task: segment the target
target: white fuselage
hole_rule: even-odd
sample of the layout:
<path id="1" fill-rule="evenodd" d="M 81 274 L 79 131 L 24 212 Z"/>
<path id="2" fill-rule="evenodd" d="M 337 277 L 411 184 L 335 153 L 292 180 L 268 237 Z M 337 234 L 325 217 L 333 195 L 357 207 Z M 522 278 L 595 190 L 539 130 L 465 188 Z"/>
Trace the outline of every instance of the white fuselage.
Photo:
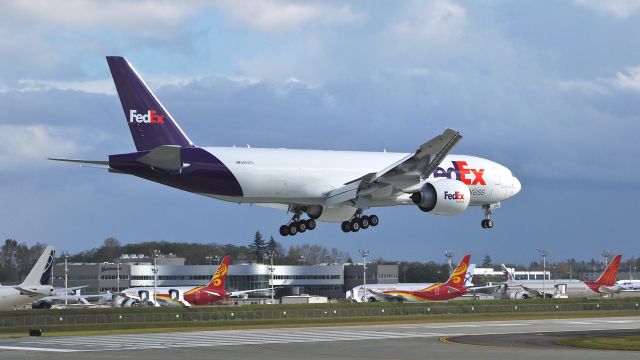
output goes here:
<path id="1" fill-rule="evenodd" d="M 527 288 L 548 294 L 547 296 L 577 298 L 585 298 L 601 295 L 593 290 L 584 282 L 579 280 L 561 279 L 557 280 L 548 280 L 543 282 L 542 280 L 517 280 L 512 283 L 506 283 L 506 291 L 502 294 L 506 297 L 513 297 L 514 292 L 515 293 L 524 291 L 523 286 Z"/>
<path id="2" fill-rule="evenodd" d="M 53 288 L 49 285 L 42 285 L 38 286 L 26 286 L 25 289 L 37 293 L 37 295 L 29 295 L 20 291 L 12 286 L 0 286 L 0 310 L 13 310 L 30 304 L 34 301 L 52 294 Z"/>
<path id="3" fill-rule="evenodd" d="M 295 203 L 323 205 L 329 192 L 370 173 L 376 173 L 410 154 L 405 153 L 342 151 L 277 149 L 208 147 L 204 149 L 222 161 L 236 177 L 244 193 L 243 198 L 235 197 L 213 196 L 224 200 L 246 203 Z M 474 183 L 475 175 L 470 171 L 463 175 L 471 192 L 470 205 L 482 205 L 500 202 L 517 194 L 520 189 L 520 183 L 507 168 L 494 162 L 479 157 L 460 155 L 448 155 L 440 165 L 444 170 L 453 169 L 453 161 L 467 162 L 467 169 L 483 170 L 481 181 Z M 413 204 L 409 197 L 411 191 L 416 191 L 425 182 L 434 180 L 434 174 L 420 183 L 407 188 L 408 192 L 392 193 L 381 191 L 373 194 L 370 207 Z"/>

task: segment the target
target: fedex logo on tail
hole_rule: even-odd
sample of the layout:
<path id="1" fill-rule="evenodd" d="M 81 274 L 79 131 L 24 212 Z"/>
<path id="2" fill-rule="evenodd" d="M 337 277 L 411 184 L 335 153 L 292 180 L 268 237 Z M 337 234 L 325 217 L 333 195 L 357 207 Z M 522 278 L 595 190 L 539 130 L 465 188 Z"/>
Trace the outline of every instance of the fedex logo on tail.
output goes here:
<path id="1" fill-rule="evenodd" d="M 455 178 L 459 181 L 463 182 L 467 185 L 487 185 L 483 177 L 485 169 L 478 169 L 468 168 L 468 165 L 466 161 L 452 161 L 453 167 L 446 170 L 441 167 L 437 167 L 433 174 L 435 178 L 445 177 L 446 178 L 451 179 L 453 174 L 455 173 Z"/>
<path id="2" fill-rule="evenodd" d="M 129 123 L 143 123 L 160 124 L 164 124 L 164 115 L 157 114 L 155 110 L 150 110 L 145 114 L 138 114 L 136 109 L 131 109 L 129 116 Z"/>

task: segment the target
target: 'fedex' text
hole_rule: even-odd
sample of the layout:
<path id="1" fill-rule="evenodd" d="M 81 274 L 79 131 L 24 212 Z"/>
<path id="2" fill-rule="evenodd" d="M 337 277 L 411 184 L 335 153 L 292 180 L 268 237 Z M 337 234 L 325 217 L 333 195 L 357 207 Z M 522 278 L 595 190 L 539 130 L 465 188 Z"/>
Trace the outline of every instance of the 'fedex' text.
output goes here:
<path id="1" fill-rule="evenodd" d="M 157 114 L 155 110 L 150 110 L 145 114 L 138 114 L 136 109 L 130 110 L 129 123 L 143 123 L 160 124 L 164 124 L 164 115 Z"/>
<path id="2" fill-rule="evenodd" d="M 446 170 L 441 167 L 437 167 L 433 174 L 435 178 L 445 177 L 451 179 L 453 174 L 455 174 L 456 179 L 468 185 L 487 185 L 483 177 L 485 169 L 478 169 L 468 168 L 468 165 L 466 161 L 452 161 L 453 167 Z"/>

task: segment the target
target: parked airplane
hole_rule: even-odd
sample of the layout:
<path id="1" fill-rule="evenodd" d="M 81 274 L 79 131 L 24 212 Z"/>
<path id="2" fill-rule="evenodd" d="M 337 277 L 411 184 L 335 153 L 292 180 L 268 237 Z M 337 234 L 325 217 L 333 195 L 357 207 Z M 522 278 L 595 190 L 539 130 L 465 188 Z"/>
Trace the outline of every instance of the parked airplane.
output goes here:
<path id="1" fill-rule="evenodd" d="M 376 289 L 368 290 L 376 296 L 387 301 L 415 302 L 434 301 L 439 301 L 450 300 L 461 296 L 467 293 L 468 289 L 465 285 L 465 279 L 469 265 L 470 255 L 466 255 L 453 272 L 449 279 L 444 283 L 438 283 L 417 291 L 407 291 L 401 290 L 378 292 Z"/>
<path id="2" fill-rule="evenodd" d="M 362 302 L 366 301 L 370 302 L 377 301 L 404 301 L 394 296 L 386 296 L 381 294 L 387 293 L 391 293 L 399 291 L 418 291 L 435 285 L 437 283 L 398 283 L 396 284 L 367 284 L 366 287 L 367 295 L 365 298 L 365 285 L 359 285 L 347 291 L 345 295 L 347 301 L 358 302 Z M 470 264 L 465 277 L 465 288 L 474 288 L 474 284 L 472 283 L 473 271 L 476 265 L 474 264 Z"/>
<path id="3" fill-rule="evenodd" d="M 614 285 L 615 286 L 622 290 L 636 290 L 634 291 L 640 290 L 640 280 L 634 280 L 628 279 L 630 280 L 621 280 L 617 281 Z"/>
<path id="4" fill-rule="evenodd" d="M 15 309 L 28 304 L 35 300 L 52 294 L 53 288 L 50 284 L 54 258 L 55 256 L 55 246 L 47 246 L 39 258 L 32 269 L 22 283 L 18 285 L 6 285 L 0 286 L 0 310 L 8 310 Z"/>
<path id="5" fill-rule="evenodd" d="M 484 158 L 448 154 L 462 138 L 459 132 L 449 129 L 422 145 L 413 153 L 369 152 L 247 148 L 199 147 L 193 143 L 124 57 L 108 56 L 107 60 L 137 151 L 131 153 L 110 155 L 108 161 L 97 160 L 51 159 L 106 167 L 111 172 L 132 175 L 186 191 L 230 202 L 255 204 L 282 209 L 292 213 L 292 219 L 280 227 L 281 236 L 294 235 L 316 228 L 316 221 L 340 222 L 343 232 L 354 232 L 378 225 L 379 219 L 375 214 L 364 215 L 364 211 L 375 207 L 416 204 L 421 211 L 438 215 L 454 215 L 462 213 L 470 206 L 481 206 L 484 210 L 483 228 L 492 228 L 494 224 L 491 215 L 501 202 L 514 196 L 521 190 L 521 184 L 508 168 Z M 305 213 L 310 219 L 301 219 Z"/>
<path id="6" fill-rule="evenodd" d="M 51 295 L 39 299 L 31 303 L 32 309 L 50 309 L 55 305 L 73 307 L 91 307 L 105 305 L 113 300 L 113 294 L 109 291 L 103 294 L 87 295 L 81 294 L 81 289 L 88 286 L 77 286 L 79 287 L 63 288 L 54 288 Z"/>
<path id="7" fill-rule="evenodd" d="M 234 297 L 253 292 L 271 291 L 267 288 L 241 291 L 234 291 L 230 292 L 225 290 L 225 283 L 227 275 L 230 258 L 229 256 L 225 256 L 210 281 L 206 286 L 155 287 L 156 301 L 154 305 L 158 306 L 162 303 L 167 305 L 178 304 L 189 307 L 193 305 L 206 305 L 223 301 L 230 297 Z M 154 287 L 136 287 L 123 290 L 116 299 L 116 305 L 121 306 L 131 306 L 136 303 L 145 302 L 153 302 Z"/>
<path id="8" fill-rule="evenodd" d="M 515 280 L 510 272 L 502 265 L 507 281 L 501 284 L 499 291 L 503 297 L 515 299 L 524 299 L 536 297 L 589 297 L 597 295 L 609 295 L 617 293 L 620 289 L 615 284 L 622 255 L 617 255 L 611 262 L 596 281 L 583 281 L 571 279 L 540 280 Z"/>

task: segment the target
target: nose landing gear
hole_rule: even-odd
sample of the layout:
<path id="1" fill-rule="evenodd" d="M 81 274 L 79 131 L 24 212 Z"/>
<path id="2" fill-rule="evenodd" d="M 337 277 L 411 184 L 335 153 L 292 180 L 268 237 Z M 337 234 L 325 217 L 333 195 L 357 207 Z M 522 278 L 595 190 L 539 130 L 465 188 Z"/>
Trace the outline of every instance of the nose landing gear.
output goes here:
<path id="1" fill-rule="evenodd" d="M 500 202 L 492 204 L 487 204 L 482 206 L 484 211 L 484 218 L 481 222 L 481 224 L 482 228 L 489 229 L 493 228 L 494 224 L 492 220 L 491 221 L 491 216 L 493 212 L 493 210 L 499 208 L 500 206 Z"/>
<path id="2" fill-rule="evenodd" d="M 360 209 L 354 216 L 351 220 L 342 222 L 341 226 L 341 230 L 346 233 L 349 232 L 357 232 L 361 229 L 366 229 L 372 226 L 374 227 L 378 225 L 379 219 L 377 215 L 362 215 L 362 211 Z"/>

